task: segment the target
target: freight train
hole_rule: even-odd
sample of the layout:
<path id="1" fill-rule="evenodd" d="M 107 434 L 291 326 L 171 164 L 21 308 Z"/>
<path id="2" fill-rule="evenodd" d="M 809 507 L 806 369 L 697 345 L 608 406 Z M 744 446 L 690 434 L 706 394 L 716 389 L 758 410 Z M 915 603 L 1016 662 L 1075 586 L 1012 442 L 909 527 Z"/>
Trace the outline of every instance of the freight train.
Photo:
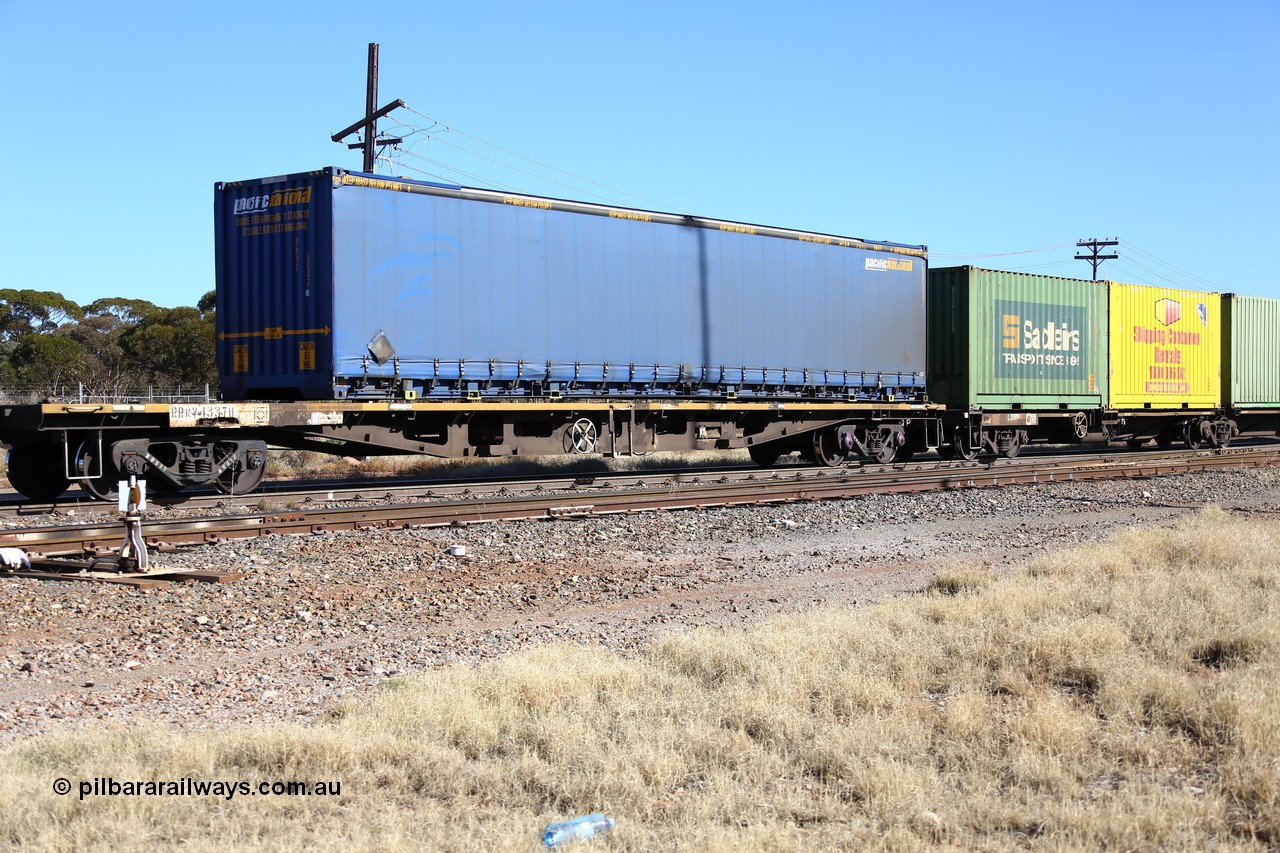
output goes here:
<path id="1" fill-rule="evenodd" d="M 53 403 L 0 408 L 0 439 L 10 446 L 8 476 L 15 489 L 33 500 L 51 499 L 74 483 L 95 497 L 112 500 L 119 479 L 137 474 L 162 491 L 209 483 L 229 494 L 245 494 L 262 482 L 268 446 L 350 455 L 423 454 L 444 457 L 568 454 L 632 455 L 658 451 L 745 448 L 760 465 L 797 451 L 816 464 L 835 466 L 857 457 L 887 463 L 927 452 L 968 459 L 985 450 L 1012 458 L 1028 442 L 1114 441 L 1223 446 L 1241 431 L 1275 434 L 1280 407 L 1280 370 L 1268 344 L 1280 328 L 1280 301 L 966 268 L 928 269 L 927 247 L 384 177 L 329 169 L 215 185 L 217 343 L 222 396 L 205 404 Z"/>

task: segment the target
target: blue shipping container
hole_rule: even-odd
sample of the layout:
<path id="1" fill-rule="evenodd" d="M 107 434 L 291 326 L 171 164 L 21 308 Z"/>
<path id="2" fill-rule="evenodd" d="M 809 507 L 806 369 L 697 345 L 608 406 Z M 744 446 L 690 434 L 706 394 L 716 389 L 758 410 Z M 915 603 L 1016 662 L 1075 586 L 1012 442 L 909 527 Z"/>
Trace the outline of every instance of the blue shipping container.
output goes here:
<path id="1" fill-rule="evenodd" d="M 225 399 L 564 394 L 657 395 L 680 394 L 882 398 L 921 395 L 924 386 L 926 248 L 374 176 L 332 169 L 217 185 L 215 196 L 219 363 Z"/>

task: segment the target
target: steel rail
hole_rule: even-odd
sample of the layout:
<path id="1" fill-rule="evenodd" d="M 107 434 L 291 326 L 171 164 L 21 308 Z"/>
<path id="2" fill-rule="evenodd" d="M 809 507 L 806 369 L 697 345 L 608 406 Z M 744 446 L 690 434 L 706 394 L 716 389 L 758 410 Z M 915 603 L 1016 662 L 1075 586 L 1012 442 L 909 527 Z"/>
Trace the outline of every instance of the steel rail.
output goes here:
<path id="1" fill-rule="evenodd" d="M 548 472 L 516 477 L 487 474 L 430 478 L 396 476 L 362 480 L 276 481 L 248 495 L 230 496 L 212 491 L 178 496 L 151 493 L 150 502 L 183 510 L 239 508 L 246 512 L 271 512 L 290 507 L 294 502 L 319 500 L 344 501 L 439 499 L 462 499 L 474 494 L 528 492 L 582 488 L 610 488 L 617 484 L 638 483 L 695 482 L 712 474 L 754 479 L 776 473 L 799 476 L 826 476 L 834 469 L 803 464 L 789 464 L 763 469 L 752 463 L 701 466 L 678 466 L 620 471 Z M 933 466 L 937 468 L 972 467 L 991 465 L 1049 465 L 1064 457 L 1080 461 L 1122 458 L 1126 461 L 1187 451 L 1142 451 L 1114 448 L 1101 449 L 1089 454 L 1045 448 L 1026 453 L 1013 460 L 985 458 L 975 462 L 947 461 L 925 458 L 883 465 L 864 462 L 835 470 L 842 472 L 879 472 Z M 112 505 L 83 495 L 74 494 L 51 504 L 38 504 L 0 496 L 0 518 L 49 516 L 70 510 L 100 514 L 112 511 Z M 1223 452 L 1235 453 L 1260 445 L 1234 445 Z M 1262 447 L 1280 447 L 1272 441 Z"/>
<path id="2" fill-rule="evenodd" d="M 171 547 L 281 534 L 310 534 L 340 531 L 438 527 L 492 522 L 598 516 L 623 513 L 840 499 L 869 494 L 913 493 L 1011 485 L 1126 478 L 1141 478 L 1230 467 L 1280 464 L 1280 447 L 1267 447 L 1146 455 L 1139 457 L 1039 460 L 1037 465 L 1018 465 L 1016 460 L 998 460 L 989 464 L 958 463 L 931 467 L 895 466 L 891 470 L 798 468 L 795 473 L 775 469 L 733 481 L 726 475 L 711 483 L 699 478 L 657 486 L 645 485 L 529 495 L 470 497 L 464 499 L 354 507 L 323 507 L 297 511 L 242 514 L 216 518 L 151 521 L 143 524 L 147 547 L 162 551 Z M 34 557 L 98 555 L 114 552 L 124 535 L 119 523 L 96 522 L 3 531 L 0 541 L 23 548 Z"/>

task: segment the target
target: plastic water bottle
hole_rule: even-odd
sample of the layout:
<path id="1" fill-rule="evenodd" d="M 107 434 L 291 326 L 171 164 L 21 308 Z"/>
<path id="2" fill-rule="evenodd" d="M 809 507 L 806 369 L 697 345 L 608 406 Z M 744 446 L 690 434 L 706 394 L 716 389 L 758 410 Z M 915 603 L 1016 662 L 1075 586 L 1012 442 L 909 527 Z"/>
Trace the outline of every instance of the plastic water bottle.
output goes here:
<path id="1" fill-rule="evenodd" d="M 569 820 L 551 823 L 543 830 L 542 841 L 548 847 L 553 847 L 566 841 L 590 838 L 613 827 L 615 822 L 601 813 L 594 813 Z"/>

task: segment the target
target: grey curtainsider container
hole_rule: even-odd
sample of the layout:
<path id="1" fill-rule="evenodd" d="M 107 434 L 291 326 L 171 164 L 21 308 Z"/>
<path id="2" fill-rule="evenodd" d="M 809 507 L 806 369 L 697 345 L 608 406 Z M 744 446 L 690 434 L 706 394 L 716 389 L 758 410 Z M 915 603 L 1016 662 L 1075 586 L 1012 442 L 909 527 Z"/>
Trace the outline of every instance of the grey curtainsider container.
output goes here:
<path id="1" fill-rule="evenodd" d="M 1222 297 L 1223 323 L 1223 394 L 1226 405 L 1238 409 L 1280 409 L 1280 361 L 1276 355 L 1277 343 L 1280 339 L 1280 299 L 1226 294 Z"/>
<path id="2" fill-rule="evenodd" d="M 808 397 L 870 400 L 924 397 L 926 248 L 723 221 L 386 178 L 331 169 L 217 185 L 215 195 L 219 365 L 226 399 L 603 395 Z"/>

